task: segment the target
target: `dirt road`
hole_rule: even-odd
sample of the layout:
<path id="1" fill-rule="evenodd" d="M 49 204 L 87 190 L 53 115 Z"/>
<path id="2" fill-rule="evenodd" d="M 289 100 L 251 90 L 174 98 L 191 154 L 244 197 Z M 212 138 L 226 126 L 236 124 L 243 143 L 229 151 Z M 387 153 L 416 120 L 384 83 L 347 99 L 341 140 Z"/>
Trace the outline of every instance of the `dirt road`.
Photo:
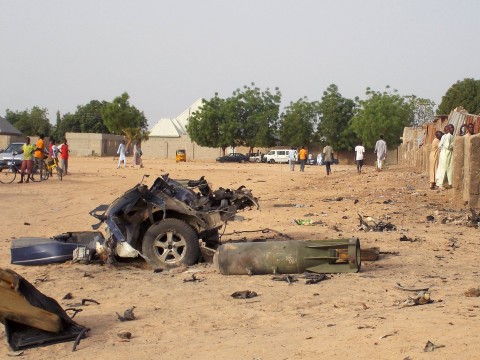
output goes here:
<path id="1" fill-rule="evenodd" d="M 479 329 L 480 298 L 464 296 L 464 292 L 479 285 L 479 229 L 463 225 L 466 206 L 452 203 L 451 192 L 428 191 L 428 178 L 410 168 L 391 167 L 382 172 L 366 166 L 365 173 L 358 175 L 354 166 L 334 165 L 332 175 L 326 176 L 324 167 L 308 165 L 304 173 L 288 171 L 288 165 L 249 164 L 183 163 L 146 159 L 144 169 L 116 169 L 116 162 L 109 158 L 71 158 L 70 163 L 72 174 L 62 180 L 52 179 L 41 183 L 0 185 L 1 208 L 0 267 L 13 269 L 30 281 L 46 276 L 48 280 L 35 285 L 43 293 L 56 299 L 64 307 L 83 298 L 93 298 L 101 304 L 85 306 L 75 319 L 91 329 L 88 337 L 82 341 L 74 354 L 69 342 L 25 351 L 22 357 L 29 359 L 90 359 L 94 358 L 137 359 L 323 359 L 329 357 L 356 359 L 432 359 L 476 359 L 480 351 Z M 215 188 L 246 186 L 260 199 L 261 210 L 242 211 L 243 221 L 229 223 L 221 240 L 265 238 L 277 238 L 283 234 L 298 240 L 358 237 L 362 247 L 379 247 L 382 254 L 377 262 L 363 262 L 360 274 L 331 274 L 327 280 L 311 286 L 301 281 L 290 284 L 270 280 L 271 276 L 222 276 L 205 263 L 177 271 L 154 273 L 143 261 L 127 262 L 111 268 L 97 264 L 88 265 L 68 264 L 28 267 L 10 265 L 10 240 L 16 237 L 30 236 L 48 237 L 62 232 L 88 230 L 95 221 L 87 213 L 99 204 L 108 203 L 139 181 L 144 173 L 150 174 L 149 182 L 159 175 L 167 172 L 174 178 L 198 178 L 204 174 Z M 394 287 L 397 282 L 408 287 L 430 287 L 433 304 L 405 308 L 402 303 L 414 294 Z M 396 226 L 398 230 L 389 232 L 366 232 L 359 230 L 358 214 L 384 218 Z M 121 313 L 129 306 L 135 306 L 136 321 L 118 322 L 115 312 Z M 260 296 L 245 300 L 234 299 L 229 295 L 240 290 L 253 290 Z M 4 358 L 9 351 L 4 334 L 0 331 L 0 358 Z M 435 355 L 423 351 L 427 340 L 444 347 L 435 349 Z M 292 220 L 300 218 L 319 222 L 314 226 L 297 226 Z M 116 334 L 124 330 L 132 333 L 132 340 L 122 341 Z M 183 282 L 194 273 L 200 282 Z M 73 300 L 61 300 L 69 291 L 73 294 Z M 426 219 L 427 215 L 434 216 L 433 222 Z"/>

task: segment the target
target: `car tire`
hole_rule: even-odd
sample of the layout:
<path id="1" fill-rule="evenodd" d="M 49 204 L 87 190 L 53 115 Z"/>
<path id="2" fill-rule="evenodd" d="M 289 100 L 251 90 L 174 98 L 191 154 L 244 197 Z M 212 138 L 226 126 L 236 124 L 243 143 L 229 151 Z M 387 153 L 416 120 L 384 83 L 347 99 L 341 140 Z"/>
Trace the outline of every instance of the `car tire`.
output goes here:
<path id="1" fill-rule="evenodd" d="M 241 159 L 243 160 L 240 160 L 240 163 L 245 163 L 245 160 Z"/>
<path id="2" fill-rule="evenodd" d="M 158 221 L 148 228 L 144 236 L 142 244 L 142 252 L 152 266 L 156 268 L 163 268 L 194 265 L 198 262 L 200 255 L 200 248 L 197 234 L 193 228 L 185 222 L 178 219 L 167 219 Z"/>
<path id="3" fill-rule="evenodd" d="M 262 161 L 260 159 L 256 159 L 255 162 L 260 163 Z"/>
<path id="4" fill-rule="evenodd" d="M 269 162 L 270 164 L 274 164 L 275 162 L 275 160 L 274 159 L 270 159 Z"/>

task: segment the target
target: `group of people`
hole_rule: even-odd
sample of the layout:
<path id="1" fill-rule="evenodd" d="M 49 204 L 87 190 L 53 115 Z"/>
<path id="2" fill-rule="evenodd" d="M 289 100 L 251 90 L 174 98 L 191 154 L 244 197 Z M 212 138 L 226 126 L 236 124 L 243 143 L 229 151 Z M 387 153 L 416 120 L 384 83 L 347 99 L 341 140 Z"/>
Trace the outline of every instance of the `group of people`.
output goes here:
<path id="1" fill-rule="evenodd" d="M 127 165 L 127 161 L 126 157 L 128 153 L 125 142 L 126 141 L 122 140 L 119 145 L 117 152 L 119 156 L 118 160 L 117 169 L 119 169 L 123 161 L 123 166 L 125 169 Z M 138 166 L 143 167 L 143 163 L 141 158 L 142 154 L 142 150 L 141 149 L 140 144 L 141 143 L 135 142 L 133 146 L 133 166 L 137 165 Z"/>
<path id="2" fill-rule="evenodd" d="M 45 148 L 44 135 L 40 134 L 38 139 L 35 145 L 31 144 L 31 140 L 30 137 L 26 137 L 25 143 L 19 152 L 21 155 L 23 152 L 23 157 L 20 174 L 20 179 L 19 183 L 29 183 L 30 177 L 34 162 L 39 168 L 42 164 L 45 156 Z M 68 175 L 68 164 L 69 152 L 67 139 L 65 138 L 60 146 L 57 146 L 55 140 L 51 139 L 48 151 L 48 158 L 54 159 L 58 160 L 59 153 L 61 158 L 60 166 L 64 175 Z"/>
<path id="3" fill-rule="evenodd" d="M 317 165 L 325 165 L 327 175 L 332 174 L 331 166 L 335 159 L 333 147 L 327 144 L 317 158 Z M 377 171 L 382 171 L 384 162 L 387 154 L 387 145 L 382 134 L 380 137 L 375 146 L 374 152 L 377 156 L 377 160 L 376 165 Z M 357 168 L 357 172 L 361 174 L 364 161 L 365 148 L 362 142 L 355 147 L 355 161 Z M 308 153 L 304 146 L 302 147 L 298 154 L 300 165 L 300 171 L 304 171 L 305 164 L 307 159 Z M 289 152 L 289 166 L 291 171 L 294 171 L 295 164 L 297 157 L 297 151 L 293 146 Z"/>
<path id="4" fill-rule="evenodd" d="M 302 147 L 298 152 L 298 158 L 300 165 L 300 171 L 304 173 L 305 166 L 308 156 L 308 152 L 305 147 L 306 146 L 302 146 Z M 288 159 L 289 167 L 291 171 L 294 171 L 295 165 L 297 158 L 297 151 L 294 146 L 289 150 Z"/>
<path id="5" fill-rule="evenodd" d="M 453 170 L 452 160 L 453 158 L 453 154 L 454 134 L 455 130 L 454 125 L 449 124 L 444 127 L 444 132 L 438 131 L 435 132 L 435 138 L 432 143 L 431 147 L 429 167 L 429 173 L 430 189 L 434 190 L 435 189 L 452 188 Z M 468 137 L 474 135 L 474 125 L 471 123 L 462 125 L 460 135 Z"/>

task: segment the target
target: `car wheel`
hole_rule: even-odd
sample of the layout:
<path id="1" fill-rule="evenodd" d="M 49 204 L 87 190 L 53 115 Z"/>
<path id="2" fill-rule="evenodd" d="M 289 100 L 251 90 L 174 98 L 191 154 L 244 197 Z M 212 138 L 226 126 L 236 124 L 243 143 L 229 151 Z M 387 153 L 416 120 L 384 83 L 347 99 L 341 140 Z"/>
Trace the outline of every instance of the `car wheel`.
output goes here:
<path id="1" fill-rule="evenodd" d="M 269 162 L 270 164 L 274 164 L 275 162 L 274 158 L 273 160 L 272 158 Z"/>
<path id="2" fill-rule="evenodd" d="M 260 159 L 256 159 L 255 162 L 260 163 L 262 161 Z"/>
<path id="3" fill-rule="evenodd" d="M 245 160 L 241 159 L 243 160 L 240 160 L 240 163 L 245 163 Z"/>
<path id="4" fill-rule="evenodd" d="M 176 267 L 182 265 L 189 266 L 198 262 L 200 254 L 200 250 L 198 236 L 194 229 L 185 222 L 178 219 L 165 219 L 157 222 L 150 226 L 143 239 L 142 246 L 142 252 L 152 266 L 161 268 L 170 267 Z"/>

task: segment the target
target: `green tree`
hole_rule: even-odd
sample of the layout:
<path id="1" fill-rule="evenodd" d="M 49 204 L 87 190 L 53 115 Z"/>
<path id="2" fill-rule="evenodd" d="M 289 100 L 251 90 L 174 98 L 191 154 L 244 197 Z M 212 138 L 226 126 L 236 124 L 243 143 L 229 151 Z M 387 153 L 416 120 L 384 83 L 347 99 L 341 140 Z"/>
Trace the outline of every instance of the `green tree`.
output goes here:
<path id="1" fill-rule="evenodd" d="M 457 107 L 462 107 L 472 114 L 476 114 L 480 113 L 480 80 L 476 80 L 472 78 L 467 78 L 461 81 L 458 81 L 449 88 L 443 97 L 436 114 L 443 115 L 448 115 L 451 111 Z"/>
<path id="2" fill-rule="evenodd" d="M 109 129 L 104 123 L 102 116 L 102 113 L 107 105 L 107 102 L 103 101 L 93 100 L 88 103 L 89 104 L 77 106 L 77 110 L 74 115 L 78 118 L 80 124 L 81 132 L 98 133 L 110 133 Z"/>
<path id="3" fill-rule="evenodd" d="M 220 147 L 224 151 L 229 144 L 224 134 L 227 128 L 226 124 L 227 120 L 226 113 L 226 101 L 220 97 L 215 92 L 215 96 L 209 100 L 202 99 L 202 104 L 198 111 L 193 112 L 188 120 L 187 132 L 192 140 L 201 146 L 210 147 Z"/>
<path id="4" fill-rule="evenodd" d="M 61 136 L 59 133 L 61 126 L 61 115 L 59 110 L 57 110 L 56 115 L 56 122 L 51 135 L 54 139 L 59 140 L 62 138 L 62 134 Z"/>
<path id="5" fill-rule="evenodd" d="M 147 130 L 147 126 L 148 124 L 143 112 L 138 110 L 137 108 L 129 103 L 129 96 L 126 92 L 115 98 L 112 103 L 106 103 L 100 112 L 103 119 L 103 122 L 110 132 L 116 134 L 122 134 L 126 136 L 128 140 L 127 145 L 127 149 L 133 139 L 130 137 L 134 134 Z"/>
<path id="6" fill-rule="evenodd" d="M 245 145 L 249 147 L 249 151 L 252 152 L 254 147 L 267 147 L 275 144 L 275 134 L 277 129 L 281 97 L 281 93 L 277 87 L 274 94 L 268 88 L 262 92 L 253 82 L 250 86 L 244 86 L 242 90 L 237 89 L 231 98 L 227 99 L 227 123 L 230 124 L 229 129 L 233 130 L 229 136 L 232 145 Z"/>
<path id="7" fill-rule="evenodd" d="M 103 121 L 102 113 L 108 103 L 104 101 L 93 100 L 86 104 L 77 106 L 77 110 L 73 114 L 69 113 L 65 114 L 59 121 L 60 112 L 57 112 L 57 124 L 55 130 L 55 136 L 60 139 L 63 138 L 66 132 L 95 133 L 111 133 Z"/>
<path id="8" fill-rule="evenodd" d="M 412 107 L 413 111 L 413 121 L 412 126 L 421 126 L 426 123 L 433 121 L 435 117 L 435 102 L 428 99 L 418 98 L 414 95 L 406 96 L 405 95 L 405 99 L 409 101 Z"/>
<path id="9" fill-rule="evenodd" d="M 227 146 L 235 147 L 242 145 L 249 146 L 251 152 L 254 146 L 270 146 L 274 143 L 277 126 L 279 109 L 281 100 L 281 93 L 277 88 L 273 94 L 268 88 L 262 92 L 253 82 L 250 86 L 244 86 L 242 90 L 238 89 L 233 92 L 232 96 L 226 99 L 220 98 L 217 93 L 212 99 L 208 100 L 203 99 L 203 103 L 199 110 L 193 113 L 190 117 L 187 132 L 193 141 L 202 146 L 220 147 L 224 153 Z"/>
<path id="10" fill-rule="evenodd" d="M 34 135 L 43 134 L 47 137 L 51 135 L 53 128 L 49 121 L 48 116 L 48 110 L 44 108 L 43 109 L 35 105 L 31 110 L 17 111 L 6 110 L 6 120 L 8 121 L 18 129 L 23 134 L 27 136 L 30 135 Z"/>
<path id="11" fill-rule="evenodd" d="M 299 147 L 302 146 L 309 146 L 315 139 L 314 130 L 318 124 L 321 111 L 319 102 L 309 102 L 307 98 L 305 97 L 291 103 L 285 108 L 285 112 L 281 114 L 280 127 L 279 131 L 281 142 L 286 145 Z"/>
<path id="12" fill-rule="evenodd" d="M 320 106 L 321 116 L 320 123 L 318 127 L 318 138 L 327 143 L 337 150 L 351 150 L 355 145 L 355 136 L 349 124 L 353 116 L 355 106 L 355 102 L 353 100 L 345 98 L 339 93 L 338 88 L 335 84 L 331 84 L 323 94 L 322 100 Z"/>
<path id="13" fill-rule="evenodd" d="M 351 127 L 355 134 L 363 141 L 365 146 L 369 148 L 373 148 L 381 133 L 384 135 L 384 139 L 391 148 L 395 147 L 401 143 L 400 138 L 403 132 L 404 127 L 411 125 L 413 120 L 413 111 L 411 103 L 406 98 L 399 95 L 395 89 L 392 93 L 387 91 L 381 92 L 377 92 L 367 88 L 366 92 L 367 100 L 358 100 L 359 107 L 351 122 Z"/>

